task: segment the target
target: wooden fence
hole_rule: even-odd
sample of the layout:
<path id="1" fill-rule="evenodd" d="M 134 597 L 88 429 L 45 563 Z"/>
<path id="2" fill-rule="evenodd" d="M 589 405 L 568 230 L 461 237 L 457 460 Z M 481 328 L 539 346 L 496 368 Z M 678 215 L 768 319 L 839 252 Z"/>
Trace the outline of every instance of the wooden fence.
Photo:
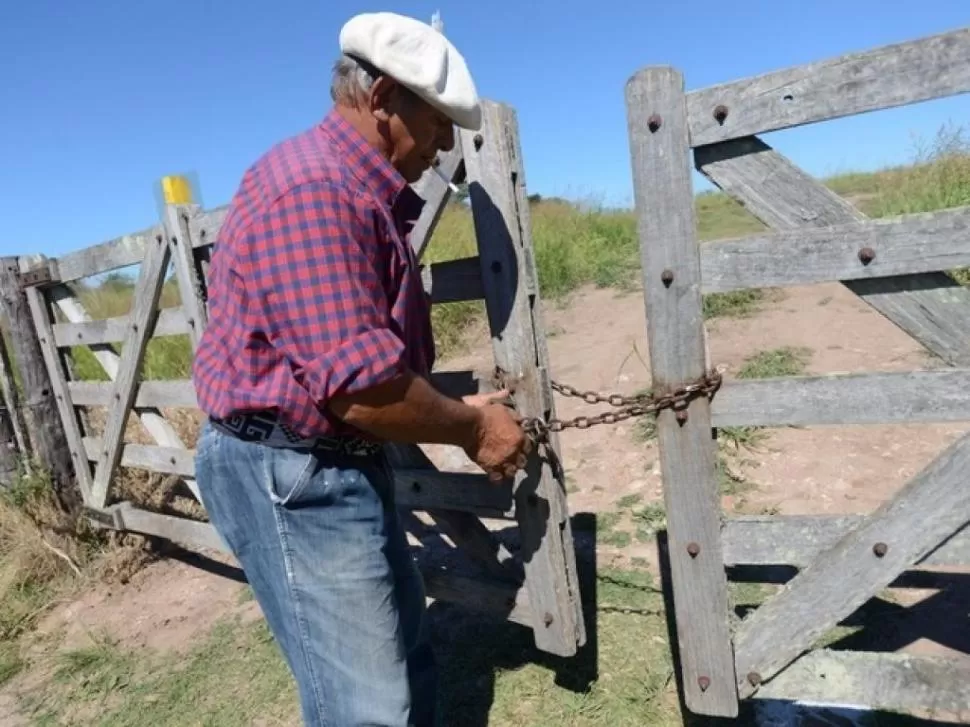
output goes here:
<path id="1" fill-rule="evenodd" d="M 149 343 L 172 335 L 187 338 L 193 351 L 207 323 L 206 274 L 210 253 L 217 245 L 226 207 L 207 211 L 191 204 L 168 203 L 157 226 L 56 258 L 20 257 L 12 285 L 26 298 L 76 478 L 89 517 L 104 527 L 164 537 L 190 546 L 223 549 L 222 541 L 205 519 L 155 511 L 120 496 L 115 485 L 120 466 L 179 478 L 196 497 L 193 442 L 183 440 L 172 419 L 173 409 L 199 413 L 192 380 L 148 380 L 143 373 Z M 430 596 L 493 612 L 533 629 L 538 648 L 561 656 L 573 655 L 586 640 L 578 590 L 574 552 L 561 472 L 555 466 L 559 443 L 554 436 L 546 451 L 535 451 L 526 472 L 499 486 L 482 474 L 438 471 L 419 446 L 392 446 L 390 454 L 395 470 L 397 499 L 415 542 Z M 438 166 L 446 178 L 468 184 L 479 255 L 425 266 L 422 279 L 435 304 L 484 299 L 495 355 L 484 376 L 470 371 L 436 372 L 433 380 L 442 391 L 457 396 L 489 387 L 489 374 L 496 369 L 515 384 L 515 406 L 524 417 L 542 417 L 554 413 L 544 332 L 536 312 L 540 303 L 533 255 L 524 177 L 514 112 L 501 104 L 485 103 L 483 128 L 477 134 L 461 133 L 457 146 Z M 134 265 L 140 268 L 129 313 L 94 321 L 71 283 Z M 416 186 L 428 203 L 410 238 L 420 258 L 450 193 L 450 186 L 431 171 Z M 72 376 L 64 352 L 85 346 L 103 369 L 105 381 L 80 380 Z M 181 304 L 159 308 L 169 269 L 173 269 Z M 516 544 L 505 546 L 481 518 L 517 530 Z M 131 417 L 136 418 L 155 444 L 137 443 L 126 437 Z M 86 424 L 80 413 L 101 409 L 101 427 Z"/>
<path id="2" fill-rule="evenodd" d="M 812 648 L 818 640 L 909 569 L 944 565 L 970 567 L 970 434 L 958 440 L 878 510 L 866 516 L 725 518 L 720 510 L 712 427 L 863 424 L 970 420 L 970 290 L 957 285 L 943 270 L 970 265 L 970 207 L 871 221 L 754 135 L 970 91 L 970 28 L 686 93 L 683 75 L 672 67 L 648 67 L 631 76 L 626 95 L 652 372 L 657 390 L 685 385 L 710 371 L 701 306 L 703 293 L 839 281 L 952 367 L 944 370 L 798 377 L 759 381 L 725 381 L 713 397 L 697 397 L 682 411 L 662 410 L 657 420 L 668 527 L 667 552 L 680 660 L 680 682 L 687 706 L 699 714 L 736 717 L 740 700 L 748 697 L 839 702 L 904 711 L 927 709 L 958 711 L 970 708 L 970 660 Z M 691 155 L 696 168 L 774 231 L 739 239 L 697 244 L 691 181 Z M 799 570 L 784 588 L 731 628 L 726 566 L 789 566 Z"/>

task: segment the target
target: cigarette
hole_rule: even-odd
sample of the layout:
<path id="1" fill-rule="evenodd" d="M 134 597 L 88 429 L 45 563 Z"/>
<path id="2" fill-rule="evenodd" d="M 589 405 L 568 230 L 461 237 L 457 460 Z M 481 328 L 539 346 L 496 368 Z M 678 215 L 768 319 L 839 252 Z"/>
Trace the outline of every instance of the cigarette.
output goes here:
<path id="1" fill-rule="evenodd" d="M 460 192 L 459 188 L 443 173 L 439 167 L 440 161 L 436 158 L 432 168 L 442 181 L 446 183 L 452 192 L 456 194 Z"/>

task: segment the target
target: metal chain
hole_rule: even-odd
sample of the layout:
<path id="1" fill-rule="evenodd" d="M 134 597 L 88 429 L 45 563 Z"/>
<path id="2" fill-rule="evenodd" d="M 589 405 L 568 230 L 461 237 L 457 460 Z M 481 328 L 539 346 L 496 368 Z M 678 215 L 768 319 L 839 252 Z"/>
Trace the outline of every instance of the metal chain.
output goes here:
<path id="1" fill-rule="evenodd" d="M 558 432 L 572 428 L 584 430 L 596 425 L 617 423 L 635 417 L 657 413 L 664 409 L 684 410 L 690 401 L 699 396 L 712 397 L 721 385 L 723 375 L 715 368 L 693 382 L 666 394 L 654 395 L 650 393 L 630 396 L 616 394 L 602 395 L 593 391 L 582 391 L 566 384 L 552 381 L 552 389 L 566 397 L 579 398 L 589 404 L 607 404 L 617 409 L 590 416 L 580 416 L 566 420 L 554 418 L 548 421 L 535 418 L 524 418 L 521 423 L 527 434 L 536 441 L 545 441 L 549 432 Z M 497 373 L 496 383 L 501 384 L 501 376 Z"/>

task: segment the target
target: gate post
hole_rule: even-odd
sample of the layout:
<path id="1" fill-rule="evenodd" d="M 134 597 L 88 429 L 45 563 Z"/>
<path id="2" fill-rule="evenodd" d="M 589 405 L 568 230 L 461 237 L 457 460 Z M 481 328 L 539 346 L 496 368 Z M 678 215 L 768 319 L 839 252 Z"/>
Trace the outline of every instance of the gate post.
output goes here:
<path id="1" fill-rule="evenodd" d="M 636 73 L 626 84 L 626 98 L 651 366 L 655 394 L 671 392 L 704 376 L 707 366 L 702 308 L 699 246 L 696 239 L 684 79 L 677 69 L 653 66 Z M 658 413 L 657 425 L 669 540 L 669 554 L 683 690 L 687 708 L 694 712 L 710 716 L 737 717 L 738 701 L 728 615 L 727 583 L 720 539 L 720 503 L 709 399 L 702 396 L 693 399 L 682 411 L 663 410 Z"/>

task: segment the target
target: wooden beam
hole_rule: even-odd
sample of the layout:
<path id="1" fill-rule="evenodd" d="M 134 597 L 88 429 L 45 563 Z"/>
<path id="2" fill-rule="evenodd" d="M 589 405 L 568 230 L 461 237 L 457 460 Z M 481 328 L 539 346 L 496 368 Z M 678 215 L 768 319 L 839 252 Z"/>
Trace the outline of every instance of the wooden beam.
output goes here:
<path id="1" fill-rule="evenodd" d="M 110 318 L 76 323 L 55 323 L 52 328 L 56 345 L 61 348 L 123 342 L 127 339 L 130 328 L 130 316 L 124 315 Z M 180 335 L 188 334 L 190 330 L 183 309 L 177 306 L 160 310 L 153 337 Z"/>
<path id="2" fill-rule="evenodd" d="M 121 502 L 105 508 L 90 508 L 88 512 L 89 519 L 95 524 L 117 530 L 134 532 L 166 539 L 194 549 L 207 549 L 232 555 L 215 529 L 210 523 L 167 515 L 140 509 L 127 502 Z"/>
<path id="3" fill-rule="evenodd" d="M 439 219 L 451 197 L 451 189 L 433 170 L 429 170 L 412 186 L 416 193 L 425 200 L 425 207 L 408 236 L 417 260 L 422 258 L 431 240 Z M 456 183 L 460 183 L 464 178 L 463 154 L 462 141 L 457 127 L 455 133 L 455 146 L 451 151 L 440 155 L 440 163 L 438 167 L 442 175 Z"/>
<path id="4" fill-rule="evenodd" d="M 701 254 L 701 270 L 704 294 L 760 287 L 779 287 L 937 271 L 970 265 L 970 247 L 967 243 L 967 235 L 970 230 L 970 207 L 816 228 L 777 232 L 731 240 L 712 241 L 705 244 Z M 863 257 L 864 250 L 870 250 L 874 256 L 867 263 Z"/>
<path id="5" fill-rule="evenodd" d="M 473 514 L 444 509 L 430 509 L 426 513 L 447 536 L 472 559 L 484 568 L 487 572 L 501 580 L 511 582 L 521 582 L 518 566 L 509 551 L 499 542 L 482 522 Z M 386 448 L 388 458 L 394 471 L 409 470 L 413 474 L 423 470 L 433 477 L 440 473 L 420 447 L 416 445 L 389 444 Z"/>
<path id="6" fill-rule="evenodd" d="M 925 711 L 957 713 L 965 712 L 970 704 L 970 663 L 965 659 L 918 656 L 900 653 L 873 653 L 846 651 L 818 650 L 805 655 L 761 688 L 754 698 L 806 703 L 859 705 L 867 711 L 920 712 Z"/>
<path id="7" fill-rule="evenodd" d="M 508 519 L 513 508 L 511 487 L 507 484 L 490 483 L 486 475 L 477 473 L 440 472 L 435 470 L 401 468 L 394 470 L 396 489 L 396 502 L 401 507 L 423 510 L 452 510 L 469 512 L 485 518 Z"/>
<path id="8" fill-rule="evenodd" d="M 159 226 L 152 227 L 135 233 L 125 235 L 63 255 L 57 259 L 58 276 L 61 282 L 66 283 L 141 263 L 152 243 L 161 231 Z"/>
<path id="9" fill-rule="evenodd" d="M 849 54 L 694 91 L 687 96 L 691 146 L 697 146 L 757 134 L 964 93 L 970 91 L 970 27 L 907 42 L 883 46 L 865 52 Z"/>
<path id="10" fill-rule="evenodd" d="M 143 469 L 162 474 L 172 474 L 193 479 L 195 472 L 195 451 L 181 448 L 138 444 L 122 442 L 119 466 Z M 103 451 L 102 439 L 95 437 L 85 437 L 83 443 L 87 457 L 93 461 L 97 461 Z"/>
<path id="11" fill-rule="evenodd" d="M 758 380 L 726 380 L 711 402 L 714 427 L 739 426 L 770 426 L 859 425 L 897 423 L 970 421 L 970 369 L 942 369 L 936 370 L 881 373 L 862 373 L 783 377 Z"/>
<path id="12" fill-rule="evenodd" d="M 433 304 L 480 300 L 484 299 L 480 262 L 477 256 L 429 264 L 422 268 L 422 281 L 426 293 L 430 295 Z"/>
<path id="13" fill-rule="evenodd" d="M 862 213 L 759 139 L 744 138 L 697 149 L 695 159 L 698 170 L 729 195 L 740 201 L 746 209 L 768 226 L 778 230 L 807 229 L 862 221 L 866 219 Z M 843 281 L 847 288 L 943 360 L 953 365 L 970 366 L 970 291 L 941 271 L 919 274 Z"/>
<path id="14" fill-rule="evenodd" d="M 229 212 L 229 205 L 225 205 L 209 210 L 201 210 L 189 218 L 189 235 L 193 245 L 198 248 L 210 247 L 217 244 L 219 232 Z"/>
<path id="15" fill-rule="evenodd" d="M 549 386 L 538 367 L 537 339 L 542 335 L 538 294 L 530 295 L 532 271 L 528 263 L 528 251 L 532 244 L 528 217 L 520 213 L 526 183 L 515 114 L 511 108 L 491 101 L 483 102 L 482 129 L 478 132 L 461 131 L 465 162 L 495 364 L 516 384 L 515 407 L 522 416 L 539 418 L 550 414 L 544 406 L 552 397 L 542 389 Z M 520 530 L 525 582 L 533 609 L 533 629 L 538 649 L 562 656 L 573 656 L 585 639 L 585 628 L 577 603 L 579 596 L 573 552 L 566 550 L 564 532 L 570 527 L 568 518 L 562 519 L 566 510 L 564 488 L 534 448 L 525 472 L 516 477 L 515 491 L 516 515 Z"/>
<path id="16" fill-rule="evenodd" d="M 427 594 L 430 598 L 455 604 L 504 619 L 531 628 L 533 617 L 532 610 L 529 605 L 527 589 L 499 581 L 489 581 L 453 572 L 421 568 Z"/>
<path id="17" fill-rule="evenodd" d="M 699 249 L 696 238 L 683 76 L 673 68 L 655 67 L 640 71 L 627 82 L 626 99 L 633 172 L 652 375 L 657 388 L 677 387 L 703 376 L 707 367 L 701 298 Z M 692 712 L 710 716 L 737 717 L 738 708 L 731 637 L 728 624 L 728 597 L 719 532 L 720 507 L 709 401 L 699 396 L 688 405 L 686 422 L 678 422 L 673 411 L 665 409 L 656 417 L 669 539 L 672 583 L 686 705 Z M 673 279 L 669 287 L 661 283 L 663 271 L 672 271 Z"/>
<path id="18" fill-rule="evenodd" d="M 41 465 L 49 469 L 58 503 L 68 512 L 76 511 L 89 496 L 91 485 L 90 469 L 82 453 L 80 425 L 66 388 L 66 373 L 57 354 L 51 329 L 51 315 L 44 299 L 45 291 L 35 287 L 22 288 L 18 275 L 33 266 L 34 260 L 7 257 L 0 260 L 0 299 L 5 317 L 10 327 L 11 345 L 21 376 L 27 414 L 26 421 L 32 453 Z"/>
<path id="19" fill-rule="evenodd" d="M 834 547 L 846 536 L 864 522 L 865 517 L 857 515 L 838 516 L 748 516 L 727 518 L 724 523 L 721 536 L 724 546 L 724 565 L 728 567 L 741 566 L 789 566 L 800 568 L 809 567 L 820 554 Z M 914 567 L 930 568 L 956 566 L 970 566 L 970 524 L 966 526 L 914 563 Z"/>
<path id="20" fill-rule="evenodd" d="M 965 486 L 967 473 L 970 469 L 970 438 L 970 433 L 959 439 L 904 487 L 895 498 L 881 506 L 833 545 L 823 551 L 780 592 L 765 603 L 742 623 L 736 635 L 736 671 L 742 696 L 750 696 L 757 683 L 771 678 L 812 645 L 820 637 L 894 580 L 904 570 L 921 560 L 970 521 L 970 489 Z"/>
<path id="21" fill-rule="evenodd" d="M 189 223 L 192 217 L 201 213 L 196 205 L 166 205 L 163 212 L 163 222 L 179 291 L 181 306 L 188 329 L 193 352 L 196 350 L 207 323 L 208 316 L 203 291 L 203 286 L 196 263 Z"/>
<path id="22" fill-rule="evenodd" d="M 123 349 L 117 377 L 114 382 L 112 395 L 116 402 L 110 407 L 102 442 L 102 448 L 96 465 L 90 501 L 94 507 L 105 507 L 110 481 L 121 459 L 124 434 L 129 414 L 135 401 L 135 389 L 157 314 L 158 304 L 164 284 L 164 277 L 170 257 L 170 248 L 164 237 L 159 235 L 149 249 L 141 266 L 139 279 L 134 292 L 131 316 L 131 335 Z"/>

